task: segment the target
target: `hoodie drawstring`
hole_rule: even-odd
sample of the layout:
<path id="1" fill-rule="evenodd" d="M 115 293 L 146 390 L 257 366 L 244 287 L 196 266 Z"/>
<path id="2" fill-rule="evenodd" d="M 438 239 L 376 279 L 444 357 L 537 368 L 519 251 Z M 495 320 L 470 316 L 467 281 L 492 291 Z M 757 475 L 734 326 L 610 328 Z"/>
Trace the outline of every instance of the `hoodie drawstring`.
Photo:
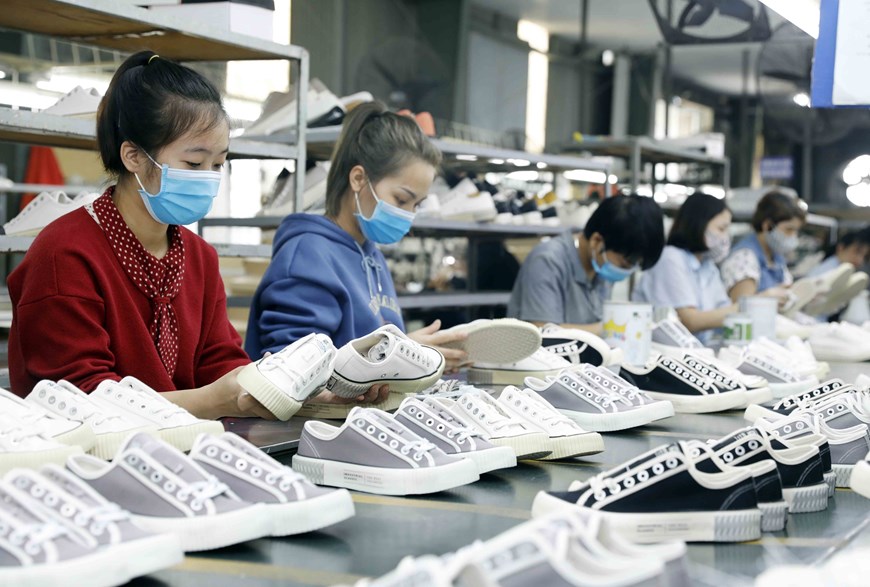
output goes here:
<path id="1" fill-rule="evenodd" d="M 376 295 L 374 289 L 374 280 L 377 284 L 377 290 L 378 298 L 382 291 L 381 273 L 382 267 L 373 256 L 366 254 L 363 248 L 357 243 L 355 243 L 362 257 L 362 266 L 366 274 L 368 288 L 369 288 L 370 297 L 375 299 Z M 374 270 L 374 279 L 373 281 L 372 270 Z"/>

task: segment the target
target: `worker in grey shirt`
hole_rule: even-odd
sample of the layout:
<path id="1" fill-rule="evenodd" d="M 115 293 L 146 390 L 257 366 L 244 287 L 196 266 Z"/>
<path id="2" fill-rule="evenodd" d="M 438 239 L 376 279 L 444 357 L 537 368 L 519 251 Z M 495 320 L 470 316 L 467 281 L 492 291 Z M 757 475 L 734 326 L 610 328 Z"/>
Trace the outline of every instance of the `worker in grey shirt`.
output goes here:
<path id="1" fill-rule="evenodd" d="M 523 264 L 513 288 L 507 315 L 541 325 L 553 323 L 569 328 L 580 328 L 600 334 L 604 302 L 609 296 L 612 283 L 625 279 L 639 268 L 648 269 L 658 261 L 665 244 L 662 211 L 652 198 L 633 195 L 606 198 L 592 215 L 582 233 L 576 237 L 568 232 L 544 242 L 535 247 Z"/>

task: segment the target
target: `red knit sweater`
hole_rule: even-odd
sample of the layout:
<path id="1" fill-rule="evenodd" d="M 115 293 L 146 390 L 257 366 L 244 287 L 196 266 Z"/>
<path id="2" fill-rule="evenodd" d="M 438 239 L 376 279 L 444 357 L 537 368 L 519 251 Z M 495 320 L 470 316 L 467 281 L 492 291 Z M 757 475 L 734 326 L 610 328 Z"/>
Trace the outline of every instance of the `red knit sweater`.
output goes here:
<path id="1" fill-rule="evenodd" d="M 64 216 L 41 231 L 19 267 L 9 275 L 7 282 L 13 306 L 13 321 L 9 341 L 9 362 L 12 391 L 24 396 L 42 379 L 65 379 L 89 392 L 103 380 L 134 376 L 158 391 L 194 388 L 209 384 L 233 369 L 251 362 L 241 346 L 241 339 L 227 319 L 225 293 L 219 271 L 216 251 L 198 236 L 182 227 L 185 246 L 185 275 L 180 291 L 172 302 L 179 321 L 179 347 L 175 376 L 170 378 L 159 357 L 149 330 L 152 314 L 151 302 L 126 275 L 102 230 L 84 208 Z"/>

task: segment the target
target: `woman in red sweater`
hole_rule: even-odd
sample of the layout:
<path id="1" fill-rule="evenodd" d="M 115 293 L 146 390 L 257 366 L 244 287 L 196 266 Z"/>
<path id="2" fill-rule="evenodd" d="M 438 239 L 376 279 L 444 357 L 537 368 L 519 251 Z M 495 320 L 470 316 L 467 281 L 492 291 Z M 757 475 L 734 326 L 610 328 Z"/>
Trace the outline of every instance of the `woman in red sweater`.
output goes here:
<path id="1" fill-rule="evenodd" d="M 218 90 L 200 74 L 146 50 L 129 57 L 115 74 L 97 114 L 97 139 L 104 168 L 118 180 L 98 200 L 53 222 L 40 233 L 20 265 L 7 279 L 15 313 L 8 346 L 12 391 L 25 396 L 40 379 L 66 379 L 88 392 L 102 381 L 133 375 L 199 417 L 271 415 L 237 384 L 236 373 L 250 361 L 226 315 L 226 301 L 215 249 L 183 226 L 204 218 L 220 188 L 220 172 L 229 151 L 229 125 Z"/>

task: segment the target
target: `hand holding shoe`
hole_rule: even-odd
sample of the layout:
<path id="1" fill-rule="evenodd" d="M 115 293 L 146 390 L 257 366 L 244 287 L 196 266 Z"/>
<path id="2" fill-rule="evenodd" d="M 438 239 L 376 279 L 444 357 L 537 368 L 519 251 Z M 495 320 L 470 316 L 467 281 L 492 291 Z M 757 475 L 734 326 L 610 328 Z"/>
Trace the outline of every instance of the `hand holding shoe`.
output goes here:
<path id="1" fill-rule="evenodd" d="M 380 385 L 374 384 L 365 394 L 352 398 L 344 398 L 336 395 L 329 391 L 323 391 L 317 395 L 312 397 L 309 401 L 321 404 L 345 404 L 368 403 L 380 403 L 386 401 L 389 395 L 389 385 Z"/>
<path id="2" fill-rule="evenodd" d="M 466 353 L 464 351 L 457 349 L 446 348 L 442 345 L 463 340 L 468 337 L 466 333 L 450 332 L 441 331 L 441 321 L 436 319 L 433 323 L 423 328 L 413 332 L 408 333 L 408 337 L 419 343 L 436 348 L 444 356 L 446 363 L 445 374 L 456 373 L 461 368 L 471 364 Z"/>

